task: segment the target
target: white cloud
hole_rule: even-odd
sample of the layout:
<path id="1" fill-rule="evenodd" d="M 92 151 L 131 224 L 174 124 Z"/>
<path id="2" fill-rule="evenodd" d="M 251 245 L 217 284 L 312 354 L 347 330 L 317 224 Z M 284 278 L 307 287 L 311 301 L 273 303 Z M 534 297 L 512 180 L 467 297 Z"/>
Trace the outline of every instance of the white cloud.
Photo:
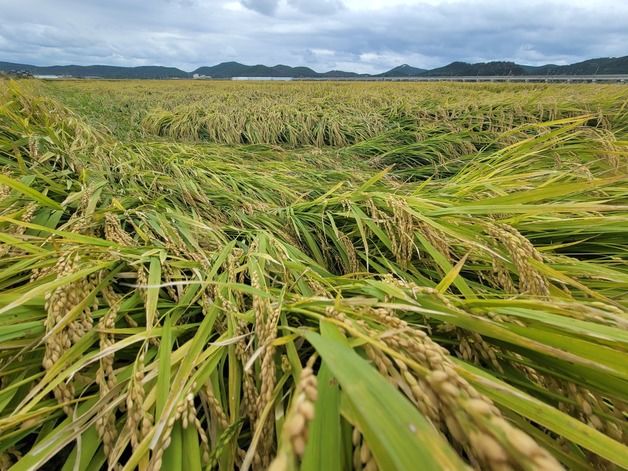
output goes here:
<path id="1" fill-rule="evenodd" d="M 327 49 L 321 49 L 313 48 L 315 49 L 310 49 L 310 52 L 314 55 L 320 57 L 331 56 L 335 55 L 335 51 Z"/>
<path id="2" fill-rule="evenodd" d="M 236 1 L 231 1 L 224 3 L 222 6 L 223 9 L 236 12 L 241 12 L 246 10 L 246 6 L 245 8 L 240 2 Z"/>

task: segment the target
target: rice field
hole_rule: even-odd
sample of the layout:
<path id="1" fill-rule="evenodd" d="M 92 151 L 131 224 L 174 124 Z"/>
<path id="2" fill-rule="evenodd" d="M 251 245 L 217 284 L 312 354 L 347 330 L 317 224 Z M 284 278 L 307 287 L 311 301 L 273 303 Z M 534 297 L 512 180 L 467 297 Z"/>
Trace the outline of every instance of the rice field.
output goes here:
<path id="1" fill-rule="evenodd" d="M 628 88 L 620 85 L 389 83 L 245 83 L 190 81 L 94 81 L 0 82 L 0 470 L 364 470 L 628 470 Z"/>

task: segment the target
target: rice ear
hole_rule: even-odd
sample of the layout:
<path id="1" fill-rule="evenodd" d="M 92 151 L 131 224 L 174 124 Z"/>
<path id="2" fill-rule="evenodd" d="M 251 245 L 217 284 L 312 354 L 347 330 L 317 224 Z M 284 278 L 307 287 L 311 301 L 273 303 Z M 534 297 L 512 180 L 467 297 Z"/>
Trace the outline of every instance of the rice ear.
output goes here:
<path id="1" fill-rule="evenodd" d="M 332 83 L 249 84 L 214 81 L 82 81 L 0 83 L 0 174 L 0 253 L 0 467 L 20 471 L 66 463 L 65 469 L 106 466 L 112 469 L 468 469 L 628 469 L 626 373 L 626 286 L 627 169 L 625 162 L 628 123 L 627 88 L 607 85 Z"/>

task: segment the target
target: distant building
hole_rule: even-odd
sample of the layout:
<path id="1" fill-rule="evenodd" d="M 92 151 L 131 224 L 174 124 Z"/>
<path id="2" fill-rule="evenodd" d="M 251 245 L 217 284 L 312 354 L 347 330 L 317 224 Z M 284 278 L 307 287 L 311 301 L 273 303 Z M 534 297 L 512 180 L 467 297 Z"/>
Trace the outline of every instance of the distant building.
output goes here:
<path id="1" fill-rule="evenodd" d="M 47 80 L 48 79 L 59 79 L 66 78 L 66 76 L 62 75 L 41 74 L 40 74 L 38 74 L 34 75 L 35 78 Z"/>
<path id="2" fill-rule="evenodd" d="M 289 81 L 293 80 L 293 77 L 232 77 L 232 80 L 241 81 Z"/>
<path id="3" fill-rule="evenodd" d="M 192 77 L 194 79 L 211 79 L 212 77 L 212 76 L 195 73 Z"/>

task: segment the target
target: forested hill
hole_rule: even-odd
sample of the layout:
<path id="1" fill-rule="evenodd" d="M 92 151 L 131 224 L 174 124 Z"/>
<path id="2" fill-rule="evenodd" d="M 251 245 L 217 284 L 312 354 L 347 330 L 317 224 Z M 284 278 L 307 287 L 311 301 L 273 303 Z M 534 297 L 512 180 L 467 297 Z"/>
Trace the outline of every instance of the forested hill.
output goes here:
<path id="1" fill-rule="evenodd" d="M 371 75 L 339 70 L 333 70 L 326 72 L 317 72 L 308 67 L 293 67 L 285 65 L 268 66 L 264 65 L 246 65 L 236 62 L 226 62 L 208 67 L 200 67 L 190 73 L 174 67 L 153 66 L 126 67 L 102 65 L 85 66 L 73 65 L 38 66 L 0 61 L 0 72 L 13 73 L 19 72 L 38 75 L 70 76 L 80 78 L 94 77 L 114 79 L 128 78 L 137 79 L 190 78 L 196 76 L 205 76 L 214 78 L 249 77 L 273 77 L 322 78 L 370 76 L 378 77 L 467 76 L 579 75 L 614 74 L 628 74 L 628 56 L 614 58 L 598 58 L 567 65 L 550 64 L 538 66 L 524 65 L 506 61 L 498 61 L 475 63 L 469 63 L 457 61 L 444 66 L 428 70 L 405 64 L 398 66 L 380 74 Z"/>

